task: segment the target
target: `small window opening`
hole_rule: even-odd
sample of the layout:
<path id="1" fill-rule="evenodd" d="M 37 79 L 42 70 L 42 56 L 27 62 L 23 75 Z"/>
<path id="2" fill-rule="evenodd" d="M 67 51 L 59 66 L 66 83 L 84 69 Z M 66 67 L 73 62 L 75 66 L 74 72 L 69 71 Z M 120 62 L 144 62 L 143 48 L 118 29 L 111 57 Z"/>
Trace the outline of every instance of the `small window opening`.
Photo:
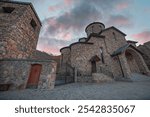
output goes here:
<path id="1" fill-rule="evenodd" d="M 61 67 L 63 63 L 63 59 L 64 55 L 62 53 L 61 62 Z"/>
<path id="2" fill-rule="evenodd" d="M 2 7 L 4 13 L 12 13 L 13 12 L 15 8 L 11 7 Z"/>
<path id="3" fill-rule="evenodd" d="M 34 30 L 35 30 L 37 25 L 35 21 L 32 19 L 30 23 Z"/>
<path id="4" fill-rule="evenodd" d="M 116 37 L 116 35 L 113 31 L 113 36 L 115 40 L 117 40 Z"/>
<path id="5" fill-rule="evenodd" d="M 100 51 L 100 52 L 102 63 L 104 63 L 104 59 L 103 48 L 101 46 Z"/>

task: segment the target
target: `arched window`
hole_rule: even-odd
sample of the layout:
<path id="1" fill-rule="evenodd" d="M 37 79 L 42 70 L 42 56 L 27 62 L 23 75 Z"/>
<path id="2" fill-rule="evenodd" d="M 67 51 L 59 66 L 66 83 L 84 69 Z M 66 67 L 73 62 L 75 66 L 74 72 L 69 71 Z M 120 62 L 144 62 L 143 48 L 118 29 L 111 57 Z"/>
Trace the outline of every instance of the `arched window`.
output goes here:
<path id="1" fill-rule="evenodd" d="M 37 25 L 35 21 L 32 19 L 30 23 L 33 29 L 35 30 Z"/>

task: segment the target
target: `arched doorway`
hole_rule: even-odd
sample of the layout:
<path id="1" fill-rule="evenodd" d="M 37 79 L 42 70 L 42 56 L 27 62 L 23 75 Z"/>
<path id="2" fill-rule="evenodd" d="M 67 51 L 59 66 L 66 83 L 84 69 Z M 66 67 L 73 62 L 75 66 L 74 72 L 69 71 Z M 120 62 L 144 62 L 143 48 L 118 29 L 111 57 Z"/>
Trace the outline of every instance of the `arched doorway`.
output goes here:
<path id="1" fill-rule="evenodd" d="M 99 60 L 100 62 L 100 58 L 96 55 L 94 56 L 90 59 L 91 65 L 91 71 L 92 73 L 96 73 L 97 72 L 97 68 L 96 64 Z"/>
<path id="2" fill-rule="evenodd" d="M 125 54 L 127 61 L 129 67 L 131 72 L 134 73 L 144 73 L 142 74 L 147 73 L 147 67 L 140 53 L 135 50 L 131 48 L 127 48 L 129 49 L 126 49 Z"/>

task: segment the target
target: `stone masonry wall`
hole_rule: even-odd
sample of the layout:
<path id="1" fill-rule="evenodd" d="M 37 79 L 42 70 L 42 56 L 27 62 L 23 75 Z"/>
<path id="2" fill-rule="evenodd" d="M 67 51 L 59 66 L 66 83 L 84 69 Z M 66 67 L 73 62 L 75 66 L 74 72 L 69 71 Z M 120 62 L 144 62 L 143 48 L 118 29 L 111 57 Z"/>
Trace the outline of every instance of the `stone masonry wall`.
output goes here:
<path id="1" fill-rule="evenodd" d="M 50 61 L 43 61 L 33 60 L 13 59 L 2 59 L 4 60 L 0 60 L 0 83 L 3 84 L 11 84 L 10 89 L 22 89 L 26 88 L 26 84 L 28 80 L 30 72 L 31 66 L 33 64 L 40 64 L 42 65 L 42 69 L 39 80 L 38 87 L 40 89 L 52 89 L 54 88 L 55 80 L 56 66 L 56 62 Z"/>
<path id="2" fill-rule="evenodd" d="M 2 45 L 0 49 L 1 56 L 0 57 L 1 58 L 23 58 L 23 59 L 31 57 L 33 52 L 36 48 L 37 43 L 40 29 L 41 26 L 34 13 L 30 6 L 31 5 L 23 5 L 7 3 L 2 3 L 0 6 L 1 7 L 5 6 L 9 7 L 9 6 L 15 8 L 13 12 L 11 13 L 0 13 L 0 22 L 1 27 L 0 32 L 0 45 Z M 36 27 L 34 30 L 30 23 L 33 18 L 36 23 Z"/>
<path id="3" fill-rule="evenodd" d="M 143 55 L 142 55 L 145 61 L 145 62 L 147 65 L 150 71 L 150 41 L 145 43 L 144 44 L 137 47 L 142 53 L 143 51 Z"/>
<path id="4" fill-rule="evenodd" d="M 111 68 L 113 75 L 115 79 L 123 77 L 122 71 L 121 68 L 119 60 L 120 62 L 120 60 L 118 56 L 116 56 L 111 59 L 112 60 L 111 64 Z"/>
<path id="5" fill-rule="evenodd" d="M 110 72 L 111 72 L 111 68 L 109 67 L 110 65 L 111 60 L 109 59 L 111 59 L 109 55 L 106 50 L 104 39 L 99 37 L 92 37 L 87 41 L 90 43 L 94 43 L 92 44 L 77 44 L 72 46 L 71 49 L 71 65 L 76 68 L 77 68 L 77 71 L 81 73 L 83 75 L 91 75 L 92 73 L 91 74 L 92 70 L 91 72 L 92 66 L 90 60 L 93 56 L 97 55 L 101 60 L 97 62 L 96 61 L 97 72 L 99 73 L 103 72 L 102 69 L 104 69 Z M 103 53 L 104 63 L 102 63 L 101 55 L 100 50 L 100 48 L 103 48 Z"/>
<path id="6" fill-rule="evenodd" d="M 104 63 L 102 63 L 102 60 L 96 63 L 97 68 L 97 72 L 100 73 L 105 71 L 102 70 L 105 70 L 109 72 L 111 74 L 112 72 L 116 72 L 111 75 L 115 76 L 119 76 L 120 78 L 121 73 L 121 69 L 118 63 L 118 61 L 114 62 L 113 58 L 111 57 L 111 53 L 115 51 L 119 46 L 120 48 L 123 44 L 127 44 L 126 43 L 124 36 L 114 31 L 116 30 L 113 30 L 116 34 L 117 37 L 119 35 L 118 40 L 116 41 L 112 39 L 113 38 L 110 32 L 105 32 L 105 34 L 106 38 L 95 37 L 91 37 L 88 41 L 89 43 L 93 43 L 93 45 L 85 44 L 76 44 L 72 46 L 71 47 L 71 64 L 72 66 L 77 68 L 77 71 L 81 73 L 83 75 L 91 75 L 91 70 L 92 68 L 90 60 L 92 57 L 96 55 L 101 59 L 100 50 L 100 48 L 103 48 L 103 53 Z M 116 47 L 112 47 L 112 42 L 115 46 Z M 115 69 L 115 68 L 117 69 L 112 71 L 112 69 Z M 117 75 L 112 75 L 115 74 Z M 106 35 L 107 33 L 107 37 Z M 108 40 L 106 39 L 110 39 Z M 111 42 L 110 40 L 111 39 Z"/>
<path id="7" fill-rule="evenodd" d="M 90 75 L 91 73 L 91 66 L 90 59 L 92 55 L 89 53 L 92 52 L 93 49 L 92 48 L 93 45 L 89 44 L 74 44 L 76 45 L 72 45 L 71 48 L 71 66 L 77 69 L 78 75 Z"/>
<path id="8" fill-rule="evenodd" d="M 65 48 L 61 50 L 62 56 L 62 63 L 60 64 L 69 63 L 70 61 L 70 48 L 68 47 L 69 48 Z"/>
<path id="9" fill-rule="evenodd" d="M 108 55 L 110 68 L 112 72 L 114 77 L 116 78 L 123 77 L 122 71 L 121 69 L 119 57 L 115 56 L 117 57 L 111 57 L 111 54 L 116 50 L 126 44 L 127 44 L 126 40 L 124 35 L 112 28 L 110 29 L 109 29 L 101 33 L 103 34 L 100 34 L 105 36 L 105 43 L 106 51 Z"/>
<path id="10" fill-rule="evenodd" d="M 112 29 L 109 29 L 101 33 L 103 34 L 100 34 L 105 36 L 105 39 L 107 51 L 108 54 L 111 54 L 116 50 L 126 44 L 127 44 L 126 40 L 124 35 L 115 30 L 116 29 L 110 28 Z"/>

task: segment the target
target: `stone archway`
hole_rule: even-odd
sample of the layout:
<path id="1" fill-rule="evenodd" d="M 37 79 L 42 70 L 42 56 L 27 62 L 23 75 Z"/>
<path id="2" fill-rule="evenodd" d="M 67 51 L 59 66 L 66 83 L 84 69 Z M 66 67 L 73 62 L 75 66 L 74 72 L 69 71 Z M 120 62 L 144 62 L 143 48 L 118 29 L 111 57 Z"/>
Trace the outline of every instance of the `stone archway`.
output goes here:
<path id="1" fill-rule="evenodd" d="M 129 68 L 130 66 L 130 71 L 133 73 L 140 73 L 144 74 L 148 73 L 148 69 L 140 53 L 135 50 L 131 48 L 127 48 L 129 49 L 126 49 L 125 54 L 127 61 Z"/>

